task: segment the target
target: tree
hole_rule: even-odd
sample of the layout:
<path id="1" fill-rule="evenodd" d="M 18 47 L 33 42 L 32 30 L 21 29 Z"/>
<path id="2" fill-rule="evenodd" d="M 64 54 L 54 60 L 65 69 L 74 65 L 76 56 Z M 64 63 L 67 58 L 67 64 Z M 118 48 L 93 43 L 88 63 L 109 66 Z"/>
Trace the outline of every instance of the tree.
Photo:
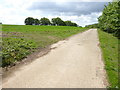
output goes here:
<path id="1" fill-rule="evenodd" d="M 65 21 L 66 26 L 77 26 L 75 27 L 79 26 L 77 24 L 70 21 Z"/>
<path id="2" fill-rule="evenodd" d="M 52 18 L 52 25 L 57 26 L 57 22 L 56 18 Z"/>
<path id="3" fill-rule="evenodd" d="M 65 21 L 66 25 L 67 26 L 71 26 L 72 24 L 72 22 L 70 21 Z"/>
<path id="4" fill-rule="evenodd" d="M 40 24 L 43 25 L 51 25 L 51 23 L 49 19 L 44 17 L 40 19 Z"/>
<path id="5" fill-rule="evenodd" d="M 34 23 L 35 25 L 39 25 L 40 23 L 41 22 L 37 19 L 34 19 Z"/>
<path id="6" fill-rule="evenodd" d="M 120 37 L 120 1 L 115 1 L 117 2 L 112 2 L 107 5 L 109 6 L 105 6 L 105 7 L 101 16 L 98 18 L 99 24 L 100 29 L 109 33 L 113 33 L 114 35 L 118 37 L 119 35 Z"/>
<path id="7" fill-rule="evenodd" d="M 72 27 L 73 26 L 77 27 L 78 25 L 76 23 L 72 23 Z"/>
<path id="8" fill-rule="evenodd" d="M 24 22 L 25 22 L 26 25 L 33 25 L 34 23 L 34 18 L 30 17 L 29 17 L 27 18 L 26 18 Z"/>
<path id="9" fill-rule="evenodd" d="M 65 23 L 61 18 L 57 17 L 58 18 L 52 18 L 52 25 L 59 26 L 65 26 L 66 24 Z"/>

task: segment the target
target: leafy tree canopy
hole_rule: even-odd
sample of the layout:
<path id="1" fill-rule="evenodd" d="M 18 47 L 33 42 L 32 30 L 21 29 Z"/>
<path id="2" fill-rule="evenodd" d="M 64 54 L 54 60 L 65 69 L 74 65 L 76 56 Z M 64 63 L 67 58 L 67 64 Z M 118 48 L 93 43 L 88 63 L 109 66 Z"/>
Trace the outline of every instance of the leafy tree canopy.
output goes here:
<path id="1" fill-rule="evenodd" d="M 106 5 L 101 16 L 98 18 L 99 24 L 100 29 L 105 31 L 109 33 L 113 33 L 114 35 L 118 37 L 119 35 L 120 37 L 120 1 L 118 0 L 119 1 L 109 3 L 107 7 Z"/>
<path id="2" fill-rule="evenodd" d="M 28 25 L 33 25 L 34 23 L 34 18 L 30 17 L 29 17 L 25 19 L 25 24 Z"/>
<path id="3" fill-rule="evenodd" d="M 41 22 L 37 19 L 34 19 L 34 23 L 35 25 L 39 25 L 40 23 Z"/>
<path id="4" fill-rule="evenodd" d="M 40 19 L 40 24 L 43 25 L 50 25 L 51 23 L 49 19 L 44 17 Z"/>
<path id="5" fill-rule="evenodd" d="M 59 26 L 65 26 L 65 22 L 60 18 L 58 16 L 57 18 L 53 18 L 52 21 L 52 25 Z"/>

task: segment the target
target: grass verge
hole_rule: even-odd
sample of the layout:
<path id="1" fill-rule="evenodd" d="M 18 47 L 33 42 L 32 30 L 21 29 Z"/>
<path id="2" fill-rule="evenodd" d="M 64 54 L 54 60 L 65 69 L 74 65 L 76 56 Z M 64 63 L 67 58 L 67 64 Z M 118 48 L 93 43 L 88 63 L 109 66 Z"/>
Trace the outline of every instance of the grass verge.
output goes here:
<path id="1" fill-rule="evenodd" d="M 119 42 L 118 44 L 118 39 L 111 34 L 109 34 L 105 32 L 101 31 L 103 30 L 98 30 L 99 37 L 101 49 L 102 49 L 103 57 L 105 65 L 105 68 L 107 72 L 108 78 L 108 79 L 110 86 L 108 87 L 113 88 L 117 88 L 118 86 L 118 46 Z"/>
<path id="2" fill-rule="evenodd" d="M 80 32 L 85 31 L 85 28 L 76 27 L 64 26 L 40 26 L 24 25 L 2 25 L 2 42 L 3 40 L 2 47 L 2 67 L 6 67 L 10 65 L 14 65 L 17 62 L 21 60 L 27 56 L 29 54 L 35 51 L 39 48 L 44 48 L 58 41 L 66 38 L 72 35 L 76 34 Z"/>

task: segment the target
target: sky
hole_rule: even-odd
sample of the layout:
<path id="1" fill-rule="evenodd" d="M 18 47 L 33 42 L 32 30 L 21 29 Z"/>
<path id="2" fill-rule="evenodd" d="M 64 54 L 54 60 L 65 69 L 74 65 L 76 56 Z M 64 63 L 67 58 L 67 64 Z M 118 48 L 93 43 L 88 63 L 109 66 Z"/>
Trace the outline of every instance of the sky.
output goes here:
<path id="1" fill-rule="evenodd" d="M 97 18 L 101 15 L 102 15 L 102 10 L 104 9 L 104 5 L 107 5 L 109 1 L 110 2 L 113 0 L 0 0 L 0 22 L 2 22 L 4 24 L 11 24 L 24 25 L 24 22 L 25 18 L 30 17 L 36 18 L 39 19 L 43 17 L 49 18 L 51 20 L 52 18 L 59 17 L 64 21 L 69 20 L 74 22 L 81 26 L 83 26 L 96 23 L 98 22 Z"/>

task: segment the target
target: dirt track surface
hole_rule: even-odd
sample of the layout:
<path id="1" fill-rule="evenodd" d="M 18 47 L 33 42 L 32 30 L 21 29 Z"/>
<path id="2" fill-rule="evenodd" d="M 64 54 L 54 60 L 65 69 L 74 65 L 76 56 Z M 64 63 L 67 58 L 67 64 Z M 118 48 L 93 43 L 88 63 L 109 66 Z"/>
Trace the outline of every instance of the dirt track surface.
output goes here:
<path id="1" fill-rule="evenodd" d="M 89 30 L 84 32 L 73 36 L 68 39 L 69 40 L 64 40 L 52 45 L 51 48 L 53 48 L 48 54 L 37 59 L 32 62 L 32 63 L 22 67 L 17 71 L 15 71 L 15 74 L 9 78 L 7 82 L 3 83 L 3 88 L 104 88 L 106 87 L 105 82 L 106 82 L 105 77 L 104 65 L 101 56 L 101 52 L 99 46 L 99 42 L 98 38 L 97 31 L 96 29 L 91 29 Z"/>

